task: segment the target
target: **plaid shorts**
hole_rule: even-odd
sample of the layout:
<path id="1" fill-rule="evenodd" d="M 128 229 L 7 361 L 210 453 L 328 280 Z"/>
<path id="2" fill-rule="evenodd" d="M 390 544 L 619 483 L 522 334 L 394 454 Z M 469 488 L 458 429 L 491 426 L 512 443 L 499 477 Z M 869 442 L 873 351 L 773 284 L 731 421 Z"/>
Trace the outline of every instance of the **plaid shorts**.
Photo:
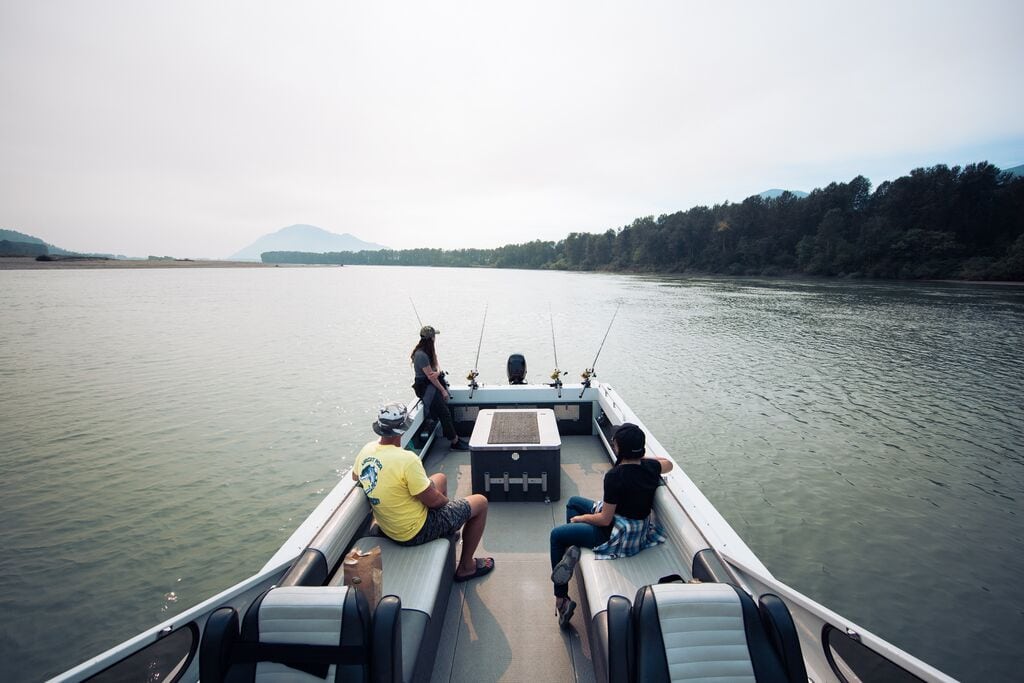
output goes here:
<path id="1" fill-rule="evenodd" d="M 435 509 L 428 509 L 427 517 L 419 532 L 411 539 L 398 544 L 404 546 L 414 546 L 423 544 L 433 540 L 451 535 L 460 528 L 471 518 L 471 505 L 464 499 L 453 499 L 443 506 Z"/>

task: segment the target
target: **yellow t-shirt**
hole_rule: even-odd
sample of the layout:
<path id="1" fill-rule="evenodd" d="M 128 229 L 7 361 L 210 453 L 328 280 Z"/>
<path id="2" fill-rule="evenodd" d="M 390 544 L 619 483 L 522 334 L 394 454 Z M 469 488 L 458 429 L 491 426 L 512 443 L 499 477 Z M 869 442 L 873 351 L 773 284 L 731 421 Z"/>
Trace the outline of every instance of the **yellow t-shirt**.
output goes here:
<path id="1" fill-rule="evenodd" d="M 374 516 L 382 531 L 389 537 L 397 541 L 407 541 L 414 537 L 422 527 L 427 517 L 427 507 L 415 496 L 426 490 L 430 483 L 422 464 L 415 453 L 393 445 L 383 445 L 376 441 L 366 444 L 356 457 L 354 469 L 372 506 Z"/>

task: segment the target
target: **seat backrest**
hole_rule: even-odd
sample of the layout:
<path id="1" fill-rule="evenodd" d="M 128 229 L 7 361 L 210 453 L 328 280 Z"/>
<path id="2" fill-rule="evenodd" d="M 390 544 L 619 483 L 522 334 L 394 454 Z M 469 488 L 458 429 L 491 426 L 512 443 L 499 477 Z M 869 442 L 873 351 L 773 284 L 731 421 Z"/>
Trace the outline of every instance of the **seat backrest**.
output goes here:
<path id="1" fill-rule="evenodd" d="M 716 583 L 687 584 L 669 583 L 642 587 L 637 593 L 633 607 L 635 658 L 635 681 L 685 681 L 726 677 L 730 681 L 804 683 L 806 678 L 798 642 L 790 642 L 796 638 L 795 628 L 790 634 L 783 626 L 769 633 L 762 615 L 750 596 L 730 584 Z M 776 613 L 787 608 L 780 600 L 771 606 Z M 784 646 L 790 661 L 784 662 L 778 646 Z M 791 661 L 794 656 L 799 660 L 799 667 Z"/>
<path id="2" fill-rule="evenodd" d="M 608 683 L 628 683 L 634 679 L 635 657 L 632 615 L 629 600 L 622 596 L 614 595 L 608 598 L 607 609 L 607 638 L 608 642 L 605 648 L 607 652 L 607 676 Z"/>
<path id="3" fill-rule="evenodd" d="M 361 592 L 350 590 L 347 586 L 329 587 L 290 586 L 271 589 L 252 603 L 242 621 L 239 634 L 237 613 L 230 607 L 221 608 L 212 614 L 205 627 L 200 649 L 200 676 L 202 681 L 291 681 L 315 683 L 332 683 L 344 681 L 369 681 L 376 658 L 388 673 L 377 680 L 392 680 L 395 673 L 389 669 L 398 661 L 397 678 L 401 677 L 399 630 L 400 601 L 393 596 L 385 597 L 378 606 L 380 623 L 374 624 L 380 631 L 378 647 L 371 649 L 371 624 L 370 611 Z"/>

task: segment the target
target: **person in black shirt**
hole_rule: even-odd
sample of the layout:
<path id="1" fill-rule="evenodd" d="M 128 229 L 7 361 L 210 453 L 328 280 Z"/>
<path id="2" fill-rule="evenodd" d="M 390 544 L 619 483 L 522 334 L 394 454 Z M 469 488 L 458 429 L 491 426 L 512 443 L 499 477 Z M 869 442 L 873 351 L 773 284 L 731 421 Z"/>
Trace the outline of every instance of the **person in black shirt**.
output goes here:
<path id="1" fill-rule="evenodd" d="M 606 543 L 609 539 L 615 514 L 638 520 L 645 519 L 652 511 L 655 492 L 661 481 L 661 475 L 670 471 L 674 464 L 668 459 L 656 456 L 646 457 L 646 437 L 642 429 L 633 423 L 623 423 L 613 434 L 611 444 L 617 459 L 614 467 L 605 474 L 603 500 L 600 510 L 595 512 L 595 501 L 581 496 L 572 496 L 566 504 L 566 523 L 554 528 L 550 535 L 550 552 L 556 609 L 560 626 L 567 627 L 577 605 L 568 596 L 568 584 L 580 555 L 580 547 L 593 548 Z"/>

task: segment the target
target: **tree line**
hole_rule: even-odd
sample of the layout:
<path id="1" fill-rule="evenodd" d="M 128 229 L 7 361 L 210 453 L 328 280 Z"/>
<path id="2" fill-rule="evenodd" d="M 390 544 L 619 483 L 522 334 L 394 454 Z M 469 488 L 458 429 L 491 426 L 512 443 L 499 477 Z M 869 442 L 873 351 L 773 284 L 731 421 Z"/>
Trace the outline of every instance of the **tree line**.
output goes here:
<path id="1" fill-rule="evenodd" d="M 629 225 L 599 233 L 571 233 L 562 241 L 534 241 L 488 249 L 420 249 L 322 253 L 265 252 L 263 262 L 276 263 L 481 267 L 777 276 L 794 274 L 864 278 L 921 279 L 1024 280 L 1024 178 L 1005 173 L 987 161 L 962 167 L 941 165 L 913 170 L 909 175 L 883 183 L 872 193 L 870 181 L 860 175 L 845 183 L 833 183 L 802 198 L 787 192 L 776 198 L 748 197 L 744 202 L 695 207 L 675 213 L 638 218 Z"/>

